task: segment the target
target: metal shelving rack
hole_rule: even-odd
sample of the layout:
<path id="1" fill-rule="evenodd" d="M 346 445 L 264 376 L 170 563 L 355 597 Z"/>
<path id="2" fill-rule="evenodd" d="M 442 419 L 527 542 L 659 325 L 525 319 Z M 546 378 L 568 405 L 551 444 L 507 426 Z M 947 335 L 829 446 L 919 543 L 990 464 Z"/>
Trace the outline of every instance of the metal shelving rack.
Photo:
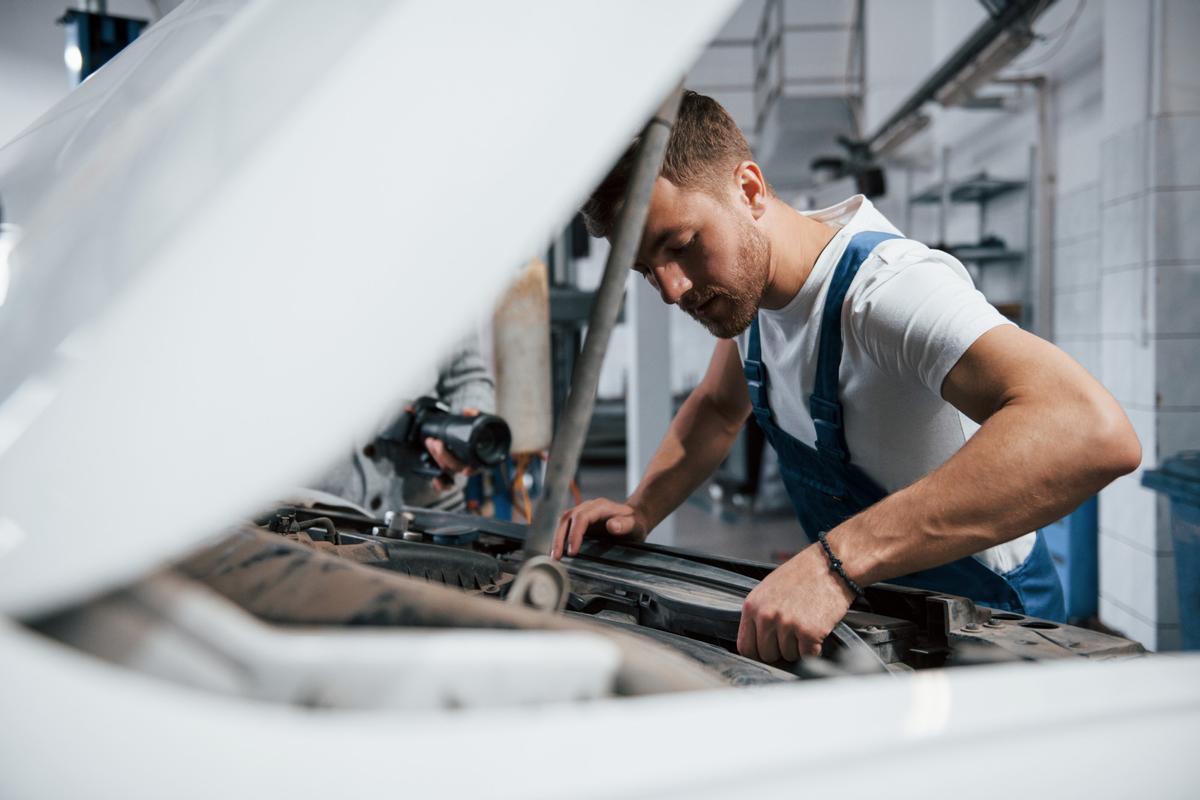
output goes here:
<path id="1" fill-rule="evenodd" d="M 948 151 L 943 151 L 942 180 L 908 197 L 908 205 L 937 205 L 939 209 L 939 241 L 937 246 L 945 249 L 964 263 L 972 272 L 977 284 L 981 284 L 982 270 L 990 264 L 1014 264 L 1022 268 L 1021 284 L 1023 288 L 1021 297 L 1005 299 L 994 304 L 1000 311 L 1025 328 L 1032 322 L 1031 285 L 1031 266 L 1027 251 L 986 245 L 982 241 L 988 234 L 988 206 L 993 199 L 1016 192 L 1024 192 L 1026 200 L 1026 245 L 1032 242 L 1033 229 L 1032 197 L 1029 191 L 1031 180 L 1022 180 L 995 178 L 983 172 L 961 179 L 952 180 L 948 178 Z M 975 204 L 978 209 L 978 245 L 951 247 L 947 245 L 947 221 L 951 204 Z"/>

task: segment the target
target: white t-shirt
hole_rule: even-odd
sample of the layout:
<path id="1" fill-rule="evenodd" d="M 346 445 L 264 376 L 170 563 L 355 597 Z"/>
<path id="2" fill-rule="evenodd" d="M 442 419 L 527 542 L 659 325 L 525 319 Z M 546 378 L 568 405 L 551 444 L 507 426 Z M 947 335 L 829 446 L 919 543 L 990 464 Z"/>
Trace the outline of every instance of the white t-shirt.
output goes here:
<path id="1" fill-rule="evenodd" d="M 912 240 L 896 239 L 882 242 L 862 264 L 849 289 L 842 310 L 843 351 L 839 375 L 839 392 L 850 459 L 890 493 L 898 491 L 939 467 L 980 427 L 940 397 L 944 378 L 972 344 L 987 330 L 1010 323 L 976 290 L 966 269 L 953 257 Z M 901 234 L 865 197 L 859 195 L 807 216 L 840 229 L 821 254 L 798 294 L 782 310 L 759 310 L 762 357 L 767 370 L 769 402 L 777 425 L 805 444 L 815 447 L 816 435 L 808 404 L 814 385 L 821 320 L 829 283 L 851 237 L 862 230 Z M 1020 566 L 1036 542 L 1032 533 L 975 555 L 986 565 L 1002 574 Z M 737 338 L 740 355 L 745 358 L 749 330 Z"/>

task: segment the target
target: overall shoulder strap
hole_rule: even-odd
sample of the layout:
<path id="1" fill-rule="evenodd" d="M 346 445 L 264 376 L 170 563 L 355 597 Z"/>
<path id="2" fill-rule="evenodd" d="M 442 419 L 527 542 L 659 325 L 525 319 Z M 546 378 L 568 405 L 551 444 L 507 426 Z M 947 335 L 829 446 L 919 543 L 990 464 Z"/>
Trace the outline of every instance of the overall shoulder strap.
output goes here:
<path id="1" fill-rule="evenodd" d="M 759 324 L 757 313 L 751 323 L 749 330 L 749 334 L 747 347 L 746 362 L 750 362 L 761 363 L 761 346 Z"/>
<path id="2" fill-rule="evenodd" d="M 817 433 L 817 449 L 821 454 L 841 462 L 849 462 L 849 453 L 845 442 L 842 409 L 839 397 L 839 373 L 843 347 L 841 320 L 845 297 L 862 263 L 880 242 L 901 237 L 889 233 L 865 231 L 856 234 L 851 238 L 833 274 L 823 307 L 814 390 L 810 398 L 810 411 Z"/>
<path id="3" fill-rule="evenodd" d="M 755 417 L 765 415 L 768 420 L 770 415 L 766 387 L 766 370 L 761 358 L 761 346 L 758 315 L 756 314 L 750 326 L 746 354 L 743 364 L 743 368 Z"/>

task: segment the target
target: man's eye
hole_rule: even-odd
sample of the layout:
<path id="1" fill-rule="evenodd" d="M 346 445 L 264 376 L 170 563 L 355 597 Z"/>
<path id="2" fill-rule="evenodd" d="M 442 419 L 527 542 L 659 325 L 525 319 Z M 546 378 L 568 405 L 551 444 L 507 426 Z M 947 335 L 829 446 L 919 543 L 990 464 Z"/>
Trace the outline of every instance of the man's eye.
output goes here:
<path id="1" fill-rule="evenodd" d="M 686 252 L 691 249 L 698 239 L 698 234 L 692 236 L 689 240 L 682 244 L 669 248 L 672 253 L 677 254 L 681 254 Z"/>
<path id="2" fill-rule="evenodd" d="M 636 271 L 653 287 L 657 289 L 657 284 L 653 274 L 650 270 L 642 268 L 637 268 Z"/>

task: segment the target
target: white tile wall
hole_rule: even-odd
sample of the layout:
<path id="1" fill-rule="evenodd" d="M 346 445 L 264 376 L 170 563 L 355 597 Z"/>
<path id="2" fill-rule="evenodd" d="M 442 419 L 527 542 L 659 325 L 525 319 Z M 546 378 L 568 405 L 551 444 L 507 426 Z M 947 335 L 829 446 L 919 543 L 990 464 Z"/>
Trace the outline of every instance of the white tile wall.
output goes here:
<path id="1" fill-rule="evenodd" d="M 1154 257 L 1157 262 L 1195 260 L 1200 254 L 1200 189 L 1175 189 L 1154 192 Z M 1194 159 L 1198 156 L 1194 153 L 1189 156 Z"/>
<path id="2" fill-rule="evenodd" d="M 1090 49 L 1097 59 L 1086 67 L 1081 60 L 1069 75 L 1060 74 L 1055 82 L 1055 95 L 1053 104 L 1058 112 L 1057 127 L 1060 132 L 1056 149 L 1057 184 L 1062 194 L 1090 185 L 1095 188 L 1097 199 L 1099 194 L 1098 169 L 1102 140 L 1106 134 L 1103 116 L 1103 84 L 1102 55 L 1099 41 L 1094 41 Z M 1094 6 L 1083 13 L 1099 12 Z"/>
<path id="3" fill-rule="evenodd" d="M 1157 450 L 1154 408 L 1154 352 L 1152 340 L 1142 344 L 1146 325 L 1145 281 L 1146 241 L 1146 124 L 1140 121 L 1102 142 L 1100 174 L 1100 259 L 1102 271 L 1099 309 L 1101 380 L 1124 406 L 1143 446 L 1143 465 L 1154 465 Z M 1154 624 L 1157 598 L 1151 581 L 1157 563 L 1160 537 L 1156 520 L 1156 495 L 1140 485 L 1141 470 L 1120 478 L 1101 492 L 1099 507 L 1100 619 L 1150 648 L 1156 645 L 1157 630 Z M 1106 105 L 1112 89 L 1106 64 Z"/>
<path id="4" fill-rule="evenodd" d="M 1185 449 L 1200 449 L 1200 411 L 1159 411 L 1156 422 L 1159 449 L 1163 459 Z"/>
<path id="5" fill-rule="evenodd" d="M 1100 182 L 1101 192 L 1101 268 L 1126 271 L 1102 281 L 1101 327 L 1105 335 L 1101 345 L 1102 380 L 1126 408 L 1142 443 L 1144 464 L 1153 464 L 1156 451 L 1153 407 L 1154 349 L 1138 345 L 1142 319 L 1141 291 L 1129 291 L 1143 276 L 1146 245 L 1147 128 L 1144 100 L 1149 77 L 1149 62 L 1145 50 L 1149 41 L 1149 8 L 1143 4 L 1127 4 L 1112 0 L 1104 5 L 1104 112 L 1107 137 L 1101 144 Z M 1141 602 L 1140 614 L 1132 601 L 1140 575 L 1157 559 L 1156 497 L 1140 486 L 1140 470 L 1113 483 L 1100 494 L 1100 612 L 1102 621 L 1152 649 L 1157 639 L 1152 602 Z"/>
<path id="6" fill-rule="evenodd" d="M 1101 234 L 1101 267 L 1105 270 L 1128 267 L 1144 263 L 1145 257 L 1144 251 L 1146 243 L 1145 218 L 1145 195 L 1140 195 L 1103 206 L 1101 212 L 1102 227 Z"/>
<path id="7" fill-rule="evenodd" d="M 1167 624 L 1178 623 L 1178 618 L 1168 619 L 1161 617 L 1158 576 L 1160 556 L 1138 549 L 1115 537 L 1102 533 L 1099 539 L 1099 573 L 1105 596 L 1120 603 L 1135 614 L 1145 620 L 1158 620 Z"/>
<path id="8" fill-rule="evenodd" d="M 1173 553 L 1165 553 L 1156 556 L 1155 575 L 1157 593 L 1156 620 L 1161 624 L 1174 626 L 1180 624 L 1177 573 Z"/>
<path id="9" fill-rule="evenodd" d="M 1134 640 L 1151 650 L 1156 648 L 1158 640 L 1158 632 L 1155 626 L 1148 621 L 1138 617 L 1116 600 L 1107 596 L 1102 587 L 1100 596 L 1099 607 L 1101 620 L 1107 625 L 1120 633 L 1127 638 Z"/>
<path id="10" fill-rule="evenodd" d="M 1172 538 L 1172 531 L 1170 511 L 1171 503 L 1170 498 L 1160 492 L 1155 492 L 1156 518 L 1155 527 L 1158 546 L 1158 555 L 1163 556 L 1172 555 L 1174 551 L 1174 544 Z"/>
<path id="11" fill-rule="evenodd" d="M 1159 545 L 1159 534 L 1155 523 L 1156 493 L 1140 485 L 1141 471 L 1120 478 L 1101 492 L 1099 504 L 1099 526 L 1103 533 L 1121 539 L 1131 546 L 1137 548 L 1149 558 L 1163 551 Z"/>
<path id="12" fill-rule="evenodd" d="M 1091 182 L 1071 192 L 1060 195 L 1056 198 L 1054 233 L 1056 242 L 1069 242 L 1079 238 L 1099 234 L 1099 212 L 1100 206 L 1099 183 Z"/>
<path id="13" fill-rule="evenodd" d="M 1082 335 L 1095 335 L 1099 333 L 1099 320 L 1096 310 L 1100 302 L 1100 287 L 1094 284 L 1056 291 L 1054 295 L 1054 337 L 1076 337 Z"/>
<path id="14" fill-rule="evenodd" d="M 1056 178 L 1059 188 L 1064 194 L 1087 185 L 1093 186 L 1098 206 L 1099 194 L 1097 166 L 1100 157 L 1101 117 L 1100 108 L 1094 108 L 1092 114 L 1059 118 L 1060 130 L 1070 130 L 1070 136 L 1060 138 L 1056 162 L 1057 173 Z M 1099 91 L 1095 99 L 1096 106 L 1100 105 Z"/>
<path id="15" fill-rule="evenodd" d="M 1096 380 L 1101 380 L 1100 354 L 1100 341 L 1096 338 L 1089 337 L 1085 338 L 1073 338 L 1055 342 L 1059 347 L 1087 370 Z"/>
<path id="16" fill-rule="evenodd" d="M 1197 262 L 1189 264 L 1160 265 L 1155 270 L 1155 303 L 1156 335 L 1200 334 L 1200 253 L 1196 253 Z M 1194 367 L 1200 371 L 1200 363 L 1194 363 Z M 1200 346 L 1196 351 L 1200 355 Z"/>
<path id="17" fill-rule="evenodd" d="M 1100 160 L 1102 296 L 1101 376 L 1125 406 L 1142 442 L 1146 467 L 1180 449 L 1200 443 L 1200 317 L 1194 299 L 1200 295 L 1200 125 L 1200 85 L 1195 78 L 1200 59 L 1195 43 L 1200 7 L 1192 0 L 1109 0 L 1103 5 L 1103 139 Z M 1101 494 L 1100 514 L 1102 531 L 1101 618 L 1152 649 L 1178 646 L 1178 613 L 1175 607 L 1174 576 L 1165 499 L 1139 485 L 1140 474 L 1119 479 Z"/>
<path id="18" fill-rule="evenodd" d="M 1054 273 L 1054 281 L 1056 290 L 1075 288 L 1080 286 L 1097 284 L 1100 272 L 1100 237 L 1097 232 L 1059 244 L 1055 250 Z"/>
<path id="19" fill-rule="evenodd" d="M 1161 338 L 1156 342 L 1157 372 L 1157 387 L 1156 400 L 1158 406 L 1174 408 L 1200 409 L 1200 336 L 1191 336 L 1187 338 Z"/>
<path id="20" fill-rule="evenodd" d="M 1162 110 L 1167 113 L 1190 112 L 1200 110 L 1200 86 L 1195 79 L 1200 73 L 1200 50 L 1196 46 L 1196 38 L 1200 28 L 1200 5 L 1193 0 L 1165 0 L 1163 29 Z"/>
<path id="21" fill-rule="evenodd" d="M 1160 117 L 1154 120 L 1154 164 L 1153 187 L 1200 187 L 1200 158 L 1195 157 L 1200 151 L 1200 115 L 1189 114 L 1180 116 Z"/>
<path id="22" fill-rule="evenodd" d="M 1134 637 L 1130 633 L 1133 623 L 1133 616 L 1123 608 L 1104 595 L 1102 589 L 1099 600 L 1099 615 L 1105 624 L 1121 635 L 1135 640 L 1145 646 L 1146 642 L 1141 638 Z"/>
<path id="23" fill-rule="evenodd" d="M 1148 280 L 1145 268 L 1138 268 L 1103 273 L 1099 293 L 1099 329 L 1107 335 L 1124 335 L 1132 338 L 1142 335 L 1145 330 L 1149 307 L 1145 300 Z M 1096 307 L 1094 305 L 1090 313 L 1095 314 Z"/>
<path id="24" fill-rule="evenodd" d="M 1104 338 L 1101 345 L 1101 381 L 1123 405 L 1149 409 L 1155 405 L 1155 364 L 1153 339 L 1144 345 L 1132 337 Z"/>
<path id="25" fill-rule="evenodd" d="M 1124 130 L 1131 125 L 1143 121 L 1147 115 L 1147 98 L 1152 76 L 1150 51 L 1154 39 L 1153 4 L 1147 0 L 1106 0 L 1103 5 L 1103 112 L 1105 132 L 1110 135 Z"/>
<path id="26" fill-rule="evenodd" d="M 1143 121 L 1126 128 L 1101 143 L 1101 190 L 1102 202 L 1107 203 L 1122 199 L 1127 199 L 1142 192 L 1147 186 L 1147 123 Z"/>

